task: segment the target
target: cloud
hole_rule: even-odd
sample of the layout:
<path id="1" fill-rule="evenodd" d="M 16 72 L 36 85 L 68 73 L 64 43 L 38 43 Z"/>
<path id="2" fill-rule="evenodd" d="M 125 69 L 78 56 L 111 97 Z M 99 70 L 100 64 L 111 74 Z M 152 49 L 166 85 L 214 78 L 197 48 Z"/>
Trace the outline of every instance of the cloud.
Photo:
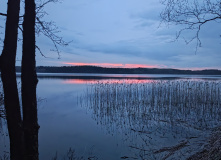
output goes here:
<path id="1" fill-rule="evenodd" d="M 74 49 L 76 49 L 83 50 L 90 53 L 87 54 L 102 53 L 105 57 L 107 54 L 112 55 L 117 55 L 121 56 L 134 58 L 135 57 L 141 57 L 147 59 L 157 60 L 161 61 L 169 59 L 173 56 L 179 54 L 180 52 L 178 46 L 187 46 L 183 43 L 184 44 L 174 43 L 169 43 L 172 37 L 168 36 L 157 36 L 149 35 L 152 37 L 143 37 L 138 39 L 124 40 L 111 43 L 93 44 L 88 44 L 84 42 L 80 42 L 77 44 L 72 45 L 74 51 Z M 182 49 L 182 52 L 186 53 L 186 54 L 190 52 L 194 53 L 194 49 L 193 48 L 189 48 L 184 51 Z"/>
<path id="2" fill-rule="evenodd" d="M 93 0 L 65 0 L 63 3 L 49 6 L 45 9 L 50 15 L 46 19 L 55 21 L 57 25 L 61 30 L 60 35 L 67 41 L 74 40 L 67 48 L 61 48 L 61 60 L 58 60 L 58 55 L 49 50 L 54 47 L 47 39 L 42 37 L 37 39 L 37 43 L 41 48 L 44 54 L 51 59 L 46 59 L 42 57 L 37 52 L 37 65 L 63 65 L 62 62 L 89 64 L 115 64 L 121 66 L 139 65 L 140 66 L 163 66 L 179 68 L 198 67 L 221 67 L 220 58 L 220 23 L 213 23 L 205 25 L 200 33 L 200 37 L 202 41 L 202 46 L 195 55 L 195 41 L 187 46 L 182 38 L 189 39 L 194 35 L 194 32 L 187 31 L 175 42 L 170 42 L 176 38 L 176 32 L 180 30 L 183 26 L 168 26 L 163 24 L 158 27 L 160 23 L 159 14 L 163 8 L 159 1 L 153 0 Z"/>

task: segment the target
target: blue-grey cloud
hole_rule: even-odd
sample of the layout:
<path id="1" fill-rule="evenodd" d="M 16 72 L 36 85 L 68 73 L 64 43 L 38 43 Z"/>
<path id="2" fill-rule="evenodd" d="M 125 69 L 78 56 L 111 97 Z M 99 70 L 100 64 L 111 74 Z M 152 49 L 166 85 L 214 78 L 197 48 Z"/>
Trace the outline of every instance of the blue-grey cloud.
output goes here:
<path id="1" fill-rule="evenodd" d="M 132 63 L 164 65 L 177 68 L 200 67 L 212 67 L 221 68 L 221 61 L 220 51 L 221 47 L 219 35 L 220 35 L 220 23 L 210 23 L 203 26 L 200 35 L 202 46 L 195 54 L 196 48 L 196 40 L 186 46 L 184 39 L 189 40 L 194 36 L 195 31 L 185 31 L 177 41 L 171 42 L 176 38 L 176 33 L 185 26 L 169 26 L 160 23 L 159 15 L 163 8 L 159 1 L 153 0 L 93 0 L 65 0 L 63 3 L 51 4 L 44 9 L 50 14 L 44 19 L 55 21 L 61 31 L 60 35 L 67 41 L 73 41 L 67 48 L 61 48 L 61 60 L 57 59 L 57 54 L 50 51 L 53 45 L 47 38 L 43 37 L 37 38 L 37 43 L 41 48 L 44 54 L 49 57 L 54 58 L 49 60 L 42 57 L 37 52 L 37 65 L 44 65 L 59 65 L 62 61 L 66 61 L 88 63 L 102 62 L 111 63 Z M 21 47 L 18 47 L 18 58 L 21 58 Z M 6 11 L 6 6 L 2 9 Z M 2 19 L 0 19 L 0 23 L 2 24 Z M 1 5 L 3 0 L 0 0 Z"/>

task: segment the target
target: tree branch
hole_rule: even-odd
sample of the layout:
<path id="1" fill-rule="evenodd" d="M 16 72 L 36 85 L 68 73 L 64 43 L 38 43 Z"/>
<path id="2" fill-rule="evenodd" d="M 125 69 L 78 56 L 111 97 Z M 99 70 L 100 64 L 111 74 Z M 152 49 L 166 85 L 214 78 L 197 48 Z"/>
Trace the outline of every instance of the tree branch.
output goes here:
<path id="1" fill-rule="evenodd" d="M 40 34 L 41 33 L 47 37 L 51 40 L 54 46 L 55 50 L 52 50 L 56 52 L 57 52 L 59 57 L 57 58 L 60 58 L 60 52 L 58 46 L 67 46 L 67 45 L 72 42 L 65 42 L 62 37 L 58 36 L 57 33 L 59 33 L 57 26 L 52 22 L 46 22 L 41 20 L 47 13 L 43 10 L 44 6 L 50 3 L 56 3 L 60 1 L 61 0 L 48 0 L 44 2 L 41 0 L 40 1 L 40 2 L 36 8 L 36 14 L 38 14 L 38 16 L 36 18 L 36 34 Z M 48 58 L 42 52 L 40 48 L 36 45 L 36 48 L 40 53 L 43 57 Z M 24 24 L 19 24 L 18 27 L 21 32 L 23 32 L 22 25 Z M 7 16 L 7 14 L 1 13 L 0 14 L 2 16 Z M 19 18 L 24 18 L 24 14 L 23 16 L 19 16 Z"/>
<path id="2" fill-rule="evenodd" d="M 185 27 L 180 30 L 179 30 L 176 36 L 176 39 L 180 38 L 180 35 L 186 30 L 191 30 L 195 32 L 195 34 L 189 40 L 185 40 L 186 44 L 188 44 L 194 40 L 196 40 L 196 52 L 199 46 L 200 48 L 201 46 L 201 41 L 199 37 L 201 29 L 201 27 L 205 24 L 209 22 L 215 21 L 216 22 L 221 22 L 221 18 L 220 1 L 204 0 L 193 0 L 195 1 L 187 0 L 161 0 L 161 2 L 165 7 L 165 8 L 161 13 L 160 15 L 161 19 L 161 23 L 164 22 L 169 25 L 173 24 L 178 25 L 184 26 Z"/>
<path id="3" fill-rule="evenodd" d="M 42 8 L 49 3 L 54 2 L 54 3 L 60 1 L 58 0 L 49 0 L 43 3 L 37 7 L 35 8 L 37 9 L 41 9 Z"/>
<path id="4" fill-rule="evenodd" d="M 43 57 L 48 58 L 50 57 L 46 57 L 41 50 L 36 44 L 35 46 L 36 48 L 40 53 Z M 18 27 L 21 32 L 23 32 L 23 30 L 19 25 Z"/>
<path id="5" fill-rule="evenodd" d="M 22 32 L 23 32 L 23 29 L 18 25 L 19 30 Z"/>
<path id="6" fill-rule="evenodd" d="M 1 13 L 0 14 L 2 16 L 7 16 L 7 14 Z"/>
<path id="7" fill-rule="evenodd" d="M 58 29 L 53 22 L 49 22 L 41 21 L 39 17 L 36 17 L 37 30 L 38 34 L 42 33 L 44 35 L 50 39 L 53 44 L 55 48 L 55 50 L 52 50 L 56 52 L 57 52 L 59 57 L 57 58 L 60 58 L 60 52 L 58 46 L 58 45 L 62 46 L 66 46 L 70 43 L 72 42 L 65 42 L 62 37 L 58 36 L 57 33 L 59 33 Z"/>
<path id="8" fill-rule="evenodd" d="M 48 58 L 50 57 L 46 57 L 42 52 L 40 48 L 36 45 L 35 46 L 36 48 L 44 58 Z"/>

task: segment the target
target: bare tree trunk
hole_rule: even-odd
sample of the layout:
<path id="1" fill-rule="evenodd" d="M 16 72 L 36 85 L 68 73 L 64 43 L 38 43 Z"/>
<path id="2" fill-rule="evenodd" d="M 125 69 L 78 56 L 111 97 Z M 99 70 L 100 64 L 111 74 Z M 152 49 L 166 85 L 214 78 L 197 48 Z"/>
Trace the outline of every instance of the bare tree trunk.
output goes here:
<path id="1" fill-rule="evenodd" d="M 25 0 L 25 12 L 23 26 L 23 44 L 22 67 L 22 94 L 23 116 L 24 133 L 25 141 L 25 159 L 28 160 L 37 160 L 39 159 L 38 150 L 38 132 L 39 128 L 37 114 L 36 88 L 38 80 L 37 79 L 36 71 L 35 52 L 35 15 L 36 17 L 35 8 L 35 1 L 33 0 Z"/>
<path id="2" fill-rule="evenodd" d="M 15 64 L 17 45 L 18 28 L 19 18 L 20 4 L 20 0 L 8 0 L 7 20 L 6 21 L 4 46 L 1 57 L 1 76 L 3 85 L 4 93 L 4 100 L 6 112 L 6 116 L 9 134 L 10 142 L 10 156 L 11 160 L 22 160 L 23 153 L 22 132 L 22 124 L 20 107 L 17 86 L 15 68 Z"/>

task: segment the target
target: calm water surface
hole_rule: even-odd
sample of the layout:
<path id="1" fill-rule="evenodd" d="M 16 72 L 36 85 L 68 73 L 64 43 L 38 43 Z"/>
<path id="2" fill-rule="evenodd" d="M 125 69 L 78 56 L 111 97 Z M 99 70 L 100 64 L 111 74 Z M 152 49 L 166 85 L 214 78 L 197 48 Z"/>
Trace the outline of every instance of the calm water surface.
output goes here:
<path id="1" fill-rule="evenodd" d="M 70 148 L 74 149 L 77 157 L 84 156 L 85 159 L 92 157 L 102 160 L 115 160 L 130 157 L 127 159 L 161 159 L 165 158 L 172 159 L 184 159 L 202 148 L 205 144 L 206 140 L 213 128 L 220 126 L 221 114 L 220 106 L 221 102 L 221 79 L 219 76 L 215 76 L 155 75 L 100 75 L 96 74 L 92 75 L 88 74 L 40 74 L 37 88 L 38 104 L 38 115 L 40 128 L 39 133 L 39 152 L 41 160 L 50 160 L 56 153 L 61 160 Z M 7 133 L 4 121 L 1 122 L 3 126 L 0 132 L 0 154 L 7 152 L 9 147 Z"/>

